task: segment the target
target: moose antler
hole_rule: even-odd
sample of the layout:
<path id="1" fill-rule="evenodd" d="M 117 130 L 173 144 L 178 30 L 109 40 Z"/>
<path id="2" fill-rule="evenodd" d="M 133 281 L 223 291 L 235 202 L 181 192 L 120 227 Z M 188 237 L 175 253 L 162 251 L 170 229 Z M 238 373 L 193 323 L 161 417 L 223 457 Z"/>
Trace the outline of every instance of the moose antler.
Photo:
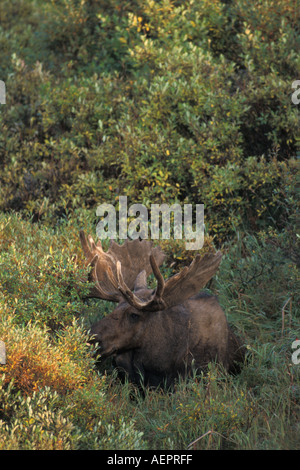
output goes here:
<path id="1" fill-rule="evenodd" d="M 80 231 L 80 237 L 81 243 L 86 259 L 86 265 L 93 266 L 90 275 L 90 280 L 94 282 L 94 287 L 90 290 L 89 297 L 96 297 L 117 302 L 121 301 L 124 297 L 118 281 L 117 270 L 118 261 L 123 267 L 123 281 L 126 285 L 128 290 L 134 289 L 135 282 L 139 274 L 144 270 L 146 279 L 152 272 L 152 266 L 149 261 L 151 255 L 156 261 L 156 265 L 160 266 L 164 260 L 165 256 L 160 247 L 153 247 L 150 241 L 137 239 L 130 241 L 126 240 L 123 245 L 119 245 L 111 240 L 109 249 L 105 253 L 99 240 L 96 245 L 91 235 L 86 236 L 84 231 Z"/>
<path id="2" fill-rule="evenodd" d="M 165 302 L 162 297 L 164 292 L 165 284 L 163 277 L 160 272 L 155 260 L 155 258 L 152 253 L 150 256 L 150 262 L 154 275 L 157 280 L 157 286 L 154 292 L 148 300 L 146 301 L 141 300 L 135 293 L 130 290 L 124 281 L 121 270 L 121 263 L 117 261 L 117 277 L 120 291 L 129 303 L 134 307 L 139 310 L 141 309 L 154 311 L 166 308 Z"/>
<path id="3" fill-rule="evenodd" d="M 186 300 L 199 292 L 208 282 L 213 276 L 217 270 L 221 261 L 222 255 L 221 251 L 214 254 L 206 254 L 202 257 L 198 254 L 190 265 L 186 267 L 179 273 L 170 278 L 165 282 L 161 274 L 153 256 L 150 254 L 150 261 L 153 272 L 157 280 L 157 286 L 150 298 L 144 301 L 140 299 L 135 293 L 130 290 L 124 281 L 121 271 L 121 264 L 117 262 L 117 273 L 119 288 L 123 295 L 130 304 L 137 309 L 141 309 L 147 311 L 155 311 L 164 309 L 181 304 Z"/>
<path id="4" fill-rule="evenodd" d="M 93 267 L 90 276 L 95 285 L 90 292 L 90 297 L 97 297 L 108 300 L 119 302 L 124 299 L 137 310 L 154 311 L 162 310 L 182 303 L 187 299 L 198 293 L 208 282 L 218 269 L 222 256 L 221 251 L 214 254 L 206 254 L 202 257 L 198 254 L 190 265 L 166 281 L 164 280 L 159 268 L 163 261 L 165 256 L 160 247 L 153 247 L 151 242 L 144 240 L 125 241 L 124 245 L 119 245 L 112 241 L 107 252 L 103 251 L 100 240 L 96 245 L 90 234 L 87 238 L 82 230 L 80 236 L 82 247 L 88 264 Z M 138 291 L 142 287 L 147 288 L 146 280 L 152 271 L 157 281 L 157 287 L 147 299 L 141 299 Z"/>

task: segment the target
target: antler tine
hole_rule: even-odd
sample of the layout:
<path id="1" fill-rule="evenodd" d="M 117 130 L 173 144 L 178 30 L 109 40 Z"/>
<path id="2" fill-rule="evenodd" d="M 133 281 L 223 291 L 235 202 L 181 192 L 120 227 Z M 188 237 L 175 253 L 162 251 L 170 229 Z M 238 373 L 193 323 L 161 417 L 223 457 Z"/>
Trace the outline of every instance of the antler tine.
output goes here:
<path id="1" fill-rule="evenodd" d="M 150 262 L 155 278 L 156 276 L 157 282 L 157 286 L 155 292 L 155 297 L 161 299 L 162 296 L 164 291 L 165 284 L 164 279 L 156 263 L 155 258 L 152 253 L 150 256 Z"/>
<path id="2" fill-rule="evenodd" d="M 89 258 L 91 255 L 91 250 L 89 245 L 84 231 L 82 230 L 80 230 L 80 238 L 83 251 L 86 258 Z"/>
<path id="3" fill-rule="evenodd" d="M 95 242 L 91 235 L 86 236 L 86 235 L 82 229 L 80 232 L 80 238 L 82 247 L 86 260 L 86 265 L 93 268 L 90 274 L 90 279 L 94 282 L 94 286 L 90 292 L 90 297 L 95 297 L 113 301 L 119 301 L 119 292 L 117 283 L 111 267 L 109 263 L 113 262 L 110 256 L 104 252 L 100 240 L 96 243 Z M 99 279 L 100 275 L 101 282 Z"/>
<path id="4" fill-rule="evenodd" d="M 102 246 L 100 239 L 97 243 L 97 245 L 91 235 L 88 235 L 88 239 L 91 247 L 91 249 L 93 252 L 96 251 L 104 252 Z"/>
<path id="5" fill-rule="evenodd" d="M 120 261 L 117 261 L 117 271 L 118 287 L 120 291 L 126 300 L 134 307 L 138 309 L 142 309 L 145 305 L 147 302 L 142 301 L 129 289 L 124 280 L 123 277 L 121 270 L 121 265 Z"/>
<path id="6" fill-rule="evenodd" d="M 102 245 L 100 239 L 96 244 L 94 240 L 91 235 L 86 236 L 84 231 L 80 229 L 80 237 L 81 243 L 85 256 L 88 257 L 94 254 L 95 251 L 102 252 L 103 252 Z"/>
<path id="7" fill-rule="evenodd" d="M 101 298 L 108 300 L 111 300 L 111 294 L 108 292 L 100 285 L 97 273 L 97 272 L 96 268 L 93 272 L 93 276 L 95 279 L 95 287 L 98 292 L 99 293 Z M 96 262 L 98 259 L 98 255 L 95 255 L 95 256 L 92 261 L 91 264 Z"/>
<path id="8" fill-rule="evenodd" d="M 150 257 L 150 261 L 153 272 L 157 280 L 157 286 L 151 298 L 145 301 L 139 299 L 128 287 L 124 281 L 121 270 L 121 264 L 118 260 L 117 265 L 117 276 L 119 285 L 118 287 L 120 291 L 125 298 L 131 305 L 137 309 L 146 309 L 150 308 L 154 311 L 163 306 L 164 303 L 162 299 L 165 283 L 162 275 L 160 272 L 154 257 L 151 253 Z"/>

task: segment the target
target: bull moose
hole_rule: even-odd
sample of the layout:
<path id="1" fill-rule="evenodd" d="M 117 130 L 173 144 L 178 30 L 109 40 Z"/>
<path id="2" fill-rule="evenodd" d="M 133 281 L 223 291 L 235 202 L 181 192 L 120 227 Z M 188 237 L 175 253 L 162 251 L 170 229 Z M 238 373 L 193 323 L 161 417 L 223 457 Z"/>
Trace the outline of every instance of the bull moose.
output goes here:
<path id="1" fill-rule="evenodd" d="M 244 361 L 244 349 L 240 341 L 230 329 L 223 311 L 216 298 L 207 294 L 199 292 L 215 274 L 221 261 L 222 253 L 206 254 L 202 257 L 197 254 L 191 264 L 165 281 L 159 268 L 166 257 L 159 246 L 153 247 L 152 242 L 147 240 L 126 240 L 122 246 L 111 240 L 109 249 L 105 253 L 99 240 L 96 245 L 91 235 L 87 236 L 81 230 L 80 235 L 82 248 L 86 258 L 86 264 L 92 267 L 89 277 L 93 283 L 88 297 L 95 297 L 119 303 L 113 311 L 91 327 L 90 333 L 92 341 L 97 342 L 102 359 L 114 355 L 116 368 L 126 374 L 131 382 L 138 384 L 142 383 L 155 387 L 164 384 L 170 387 L 179 375 L 186 376 L 193 370 L 204 370 L 210 361 L 217 361 L 228 371 L 233 371 L 236 365 Z M 147 278 L 153 272 L 157 283 L 155 290 L 147 288 Z"/>

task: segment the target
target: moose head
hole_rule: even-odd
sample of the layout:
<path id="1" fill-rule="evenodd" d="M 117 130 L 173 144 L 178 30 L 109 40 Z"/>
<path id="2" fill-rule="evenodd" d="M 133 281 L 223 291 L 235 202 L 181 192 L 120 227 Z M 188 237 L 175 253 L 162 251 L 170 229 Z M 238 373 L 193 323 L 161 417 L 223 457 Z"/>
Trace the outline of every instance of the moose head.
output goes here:
<path id="1" fill-rule="evenodd" d="M 135 383 L 142 381 L 151 386 L 157 386 L 163 383 L 171 385 L 178 376 L 188 374 L 194 369 L 204 369 L 210 361 L 219 361 L 226 370 L 233 370 L 236 362 L 243 361 L 244 353 L 240 341 L 230 330 L 225 315 L 216 298 L 199 292 L 215 274 L 221 261 L 222 253 L 197 255 L 189 266 L 165 281 L 159 268 L 166 257 L 159 246 L 153 247 L 150 241 L 137 239 L 118 245 L 112 240 L 107 253 L 103 249 L 99 240 L 96 245 L 91 235 L 87 236 L 81 230 L 80 237 L 87 264 L 91 266 L 90 279 L 93 283 L 88 296 L 109 300 L 118 304 L 116 308 L 92 327 L 90 332 L 92 340 L 98 344 L 101 357 L 114 356 L 117 368 L 121 372 L 125 372 L 130 380 Z M 158 284 L 154 290 L 147 287 L 147 278 L 152 272 Z"/>

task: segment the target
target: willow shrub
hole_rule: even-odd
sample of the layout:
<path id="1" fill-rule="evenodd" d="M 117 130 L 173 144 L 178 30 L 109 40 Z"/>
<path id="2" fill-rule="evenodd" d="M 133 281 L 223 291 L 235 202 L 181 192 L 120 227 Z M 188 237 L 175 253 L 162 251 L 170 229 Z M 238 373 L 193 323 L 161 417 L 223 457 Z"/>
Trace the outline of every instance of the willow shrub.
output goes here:
<path id="1" fill-rule="evenodd" d="M 10 2 L 4 2 L 0 38 L 7 55 L 1 74 L 7 85 L 7 104 L 1 107 L 0 163 L 1 169 L 0 208 L 26 211 L 50 225 L 80 208 L 95 208 L 102 202 L 113 202 L 121 195 L 127 195 L 131 202 L 141 202 L 148 205 L 155 202 L 204 203 L 210 235 L 223 240 L 244 224 L 250 230 L 286 224 L 290 207 L 282 206 L 288 174 L 292 170 L 299 124 L 296 106 L 291 101 L 292 83 L 297 77 L 299 39 L 295 27 L 299 13 L 295 7 L 284 2 L 261 1 L 258 7 L 242 0 L 235 2 L 184 2 L 179 5 L 169 2 L 138 1 L 124 5 L 117 1 L 104 3 L 64 0 L 60 2 L 27 2 L 20 20 L 22 26 L 14 21 L 14 9 Z M 17 0 L 12 4 L 22 6 L 24 2 Z"/>
<path id="2" fill-rule="evenodd" d="M 212 365 L 208 375 L 195 377 L 179 383 L 174 394 L 167 394 L 161 391 L 146 390 L 143 398 L 128 384 L 120 384 L 108 363 L 99 371 L 92 356 L 93 351 L 87 344 L 86 329 L 90 323 L 106 314 L 114 305 L 101 301 L 83 300 L 87 291 L 86 272 L 77 234 L 83 222 L 87 231 L 93 232 L 92 220 L 80 213 L 78 218 L 67 220 L 55 229 L 27 221 L 16 215 L 0 215 L 0 250 L 1 275 L 0 314 L 0 338 L 6 343 L 7 363 L 0 366 L 0 448 L 5 449 L 158 449 L 248 448 L 296 448 L 299 410 L 299 365 L 291 363 L 292 345 L 299 328 L 299 282 L 293 225 L 282 232 L 261 232 L 259 236 L 236 234 L 237 239 L 231 244 L 223 247 L 224 257 L 219 271 L 209 287 L 212 294 L 217 294 L 231 325 L 244 340 L 248 351 L 248 359 L 239 376 L 230 377 Z M 177 258 L 168 258 L 165 274 L 171 274 L 173 262 L 184 263 L 184 252 L 174 243 Z"/>

